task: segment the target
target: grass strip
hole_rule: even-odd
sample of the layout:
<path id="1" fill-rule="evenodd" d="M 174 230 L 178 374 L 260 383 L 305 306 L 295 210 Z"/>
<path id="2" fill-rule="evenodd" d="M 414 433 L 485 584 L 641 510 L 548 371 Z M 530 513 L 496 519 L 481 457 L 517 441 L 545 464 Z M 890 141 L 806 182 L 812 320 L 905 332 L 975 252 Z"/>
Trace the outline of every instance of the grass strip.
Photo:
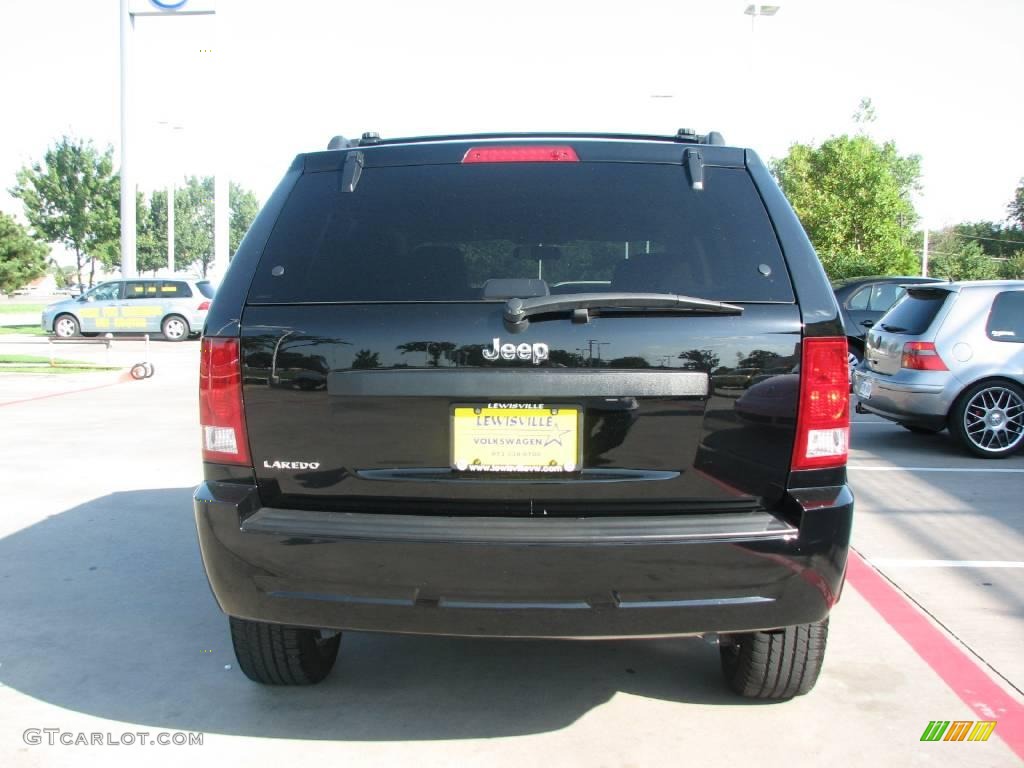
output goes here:
<path id="1" fill-rule="evenodd" d="M 21 335 L 42 336 L 44 337 L 48 334 L 37 324 L 33 325 L 0 326 L 0 335 Z"/>

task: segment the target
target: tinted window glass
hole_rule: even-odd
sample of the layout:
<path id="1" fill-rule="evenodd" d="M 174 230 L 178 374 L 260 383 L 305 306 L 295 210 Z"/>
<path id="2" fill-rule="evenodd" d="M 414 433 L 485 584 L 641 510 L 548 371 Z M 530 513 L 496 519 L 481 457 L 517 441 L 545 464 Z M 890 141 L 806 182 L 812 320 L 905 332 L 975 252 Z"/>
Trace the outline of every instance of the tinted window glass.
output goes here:
<path id="1" fill-rule="evenodd" d="M 999 293 L 994 300 L 987 325 L 988 336 L 995 341 L 1024 343 L 1024 291 L 1008 291 Z"/>
<path id="2" fill-rule="evenodd" d="M 542 278 L 552 293 L 613 290 L 671 292 L 723 300 L 792 302 L 793 294 L 773 227 L 748 174 L 742 169 L 706 167 L 704 191 L 694 191 L 682 166 L 606 163 L 524 164 L 501 164 L 365 168 L 354 193 L 342 191 L 341 172 L 308 173 L 298 181 L 266 247 L 249 295 L 249 302 L 459 300 L 479 300 L 485 281 L 502 278 Z"/>
<path id="3" fill-rule="evenodd" d="M 213 285 L 208 281 L 200 281 L 195 284 L 200 292 L 205 298 L 212 299 L 215 293 Z"/>
<path id="4" fill-rule="evenodd" d="M 867 308 L 871 290 L 870 287 L 864 287 L 852 296 L 847 303 L 847 308 L 854 310 L 866 310 Z"/>
<path id="5" fill-rule="evenodd" d="M 901 286 L 894 284 L 878 284 L 873 287 L 870 302 L 870 309 L 873 311 L 883 312 L 889 309 L 902 295 L 904 290 Z"/>
<path id="6" fill-rule="evenodd" d="M 155 281 L 130 281 L 125 284 L 125 299 L 143 299 L 156 297 L 158 293 L 157 289 L 158 283 Z"/>
<path id="7" fill-rule="evenodd" d="M 912 290 L 881 319 L 879 326 L 885 331 L 910 335 L 919 335 L 925 332 L 935 318 L 949 294 L 945 291 L 917 290 Z"/>
<path id="8" fill-rule="evenodd" d="M 177 281 L 165 281 L 160 285 L 159 293 L 162 298 L 183 298 L 192 296 L 192 292 L 186 283 Z"/>

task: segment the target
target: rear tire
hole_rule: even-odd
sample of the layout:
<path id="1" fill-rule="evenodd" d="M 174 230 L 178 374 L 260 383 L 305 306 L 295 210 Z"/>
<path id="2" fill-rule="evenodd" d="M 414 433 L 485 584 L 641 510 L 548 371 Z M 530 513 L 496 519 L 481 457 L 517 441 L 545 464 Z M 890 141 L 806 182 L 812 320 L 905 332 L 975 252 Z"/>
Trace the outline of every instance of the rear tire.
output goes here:
<path id="1" fill-rule="evenodd" d="M 750 698 L 783 701 L 808 692 L 813 688 L 821 669 L 827 640 L 828 618 L 820 622 L 792 626 L 774 631 L 759 631 L 734 635 L 724 639 L 730 644 L 720 647 L 722 669 L 729 687 L 739 695 Z"/>
<path id="2" fill-rule="evenodd" d="M 1024 388 L 1014 382 L 1005 380 L 992 380 L 980 382 L 970 387 L 960 395 L 949 416 L 949 429 L 966 449 L 977 456 L 985 458 L 1004 458 L 1024 447 Z"/>
<path id="3" fill-rule="evenodd" d="M 162 322 L 161 327 L 161 331 L 163 335 L 168 341 L 179 342 L 188 338 L 191 332 L 188 322 L 182 317 L 178 315 L 168 315 Z"/>
<path id="4" fill-rule="evenodd" d="M 322 681 L 333 668 L 338 652 L 341 636 L 340 632 L 324 637 L 320 630 L 272 624 L 229 617 L 232 641 L 239 667 L 250 680 L 269 685 L 310 685 Z"/>

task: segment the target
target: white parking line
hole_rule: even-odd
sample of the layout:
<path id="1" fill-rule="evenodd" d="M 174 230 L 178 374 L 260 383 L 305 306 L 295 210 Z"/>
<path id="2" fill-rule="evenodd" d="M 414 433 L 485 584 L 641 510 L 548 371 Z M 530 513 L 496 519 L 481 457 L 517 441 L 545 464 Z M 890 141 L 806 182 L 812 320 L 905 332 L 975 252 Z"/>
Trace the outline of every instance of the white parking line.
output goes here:
<path id="1" fill-rule="evenodd" d="M 985 473 L 1024 474 L 1024 468 L 987 468 L 935 467 L 911 467 L 869 466 L 848 464 L 847 468 L 852 470 L 861 471 L 890 472 L 952 472 Z"/>
<path id="2" fill-rule="evenodd" d="M 869 562 L 873 565 L 879 567 L 918 568 L 916 567 L 931 568 L 951 567 L 956 568 L 1024 568 L 1024 562 L 1018 561 L 952 560 L 902 559 L 870 558 Z"/>

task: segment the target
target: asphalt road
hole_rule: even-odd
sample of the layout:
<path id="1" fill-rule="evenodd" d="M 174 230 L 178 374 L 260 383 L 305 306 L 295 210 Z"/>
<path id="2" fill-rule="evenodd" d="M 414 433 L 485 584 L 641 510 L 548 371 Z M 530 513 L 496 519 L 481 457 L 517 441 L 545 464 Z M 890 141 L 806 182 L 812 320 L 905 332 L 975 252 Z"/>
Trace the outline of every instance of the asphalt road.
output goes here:
<path id="1" fill-rule="evenodd" d="M 0 765 L 179 765 L 185 762 L 260 765 L 310 759 L 333 765 L 501 765 L 631 766 L 700 764 L 930 766 L 1009 766 L 1021 763 L 998 734 L 985 743 L 921 743 L 929 720 L 981 720 L 926 660 L 927 654 L 861 586 L 847 587 L 833 615 L 825 670 L 813 693 L 784 704 L 748 704 L 728 694 L 720 678 L 716 649 L 698 639 L 591 643 L 414 638 L 348 633 L 338 665 L 325 683 L 309 689 L 272 689 L 249 683 L 236 668 L 225 623 L 206 585 L 195 541 L 190 496 L 200 477 L 196 393 L 198 343 L 152 343 L 150 356 L 158 371 L 152 380 L 118 383 L 115 375 L 32 377 L 0 375 L 0 466 L 5 480 L 0 521 Z M 1020 654 L 1024 632 L 1024 514 L 1024 454 L 997 463 L 969 458 L 945 435 L 922 437 L 860 414 L 854 423 L 850 476 L 858 500 L 854 547 L 897 585 L 902 606 L 922 606 L 928 623 L 961 650 L 964 663 L 1020 707 L 1024 675 Z M 109 742 L 135 732 L 203 732 L 202 746 L 75 745 L 25 744 L 24 732 L 31 728 L 103 734 Z M 127 364 L 145 355 L 140 342 L 116 342 L 113 351 L 86 346 L 70 357 L 111 355 L 114 363 Z"/>

